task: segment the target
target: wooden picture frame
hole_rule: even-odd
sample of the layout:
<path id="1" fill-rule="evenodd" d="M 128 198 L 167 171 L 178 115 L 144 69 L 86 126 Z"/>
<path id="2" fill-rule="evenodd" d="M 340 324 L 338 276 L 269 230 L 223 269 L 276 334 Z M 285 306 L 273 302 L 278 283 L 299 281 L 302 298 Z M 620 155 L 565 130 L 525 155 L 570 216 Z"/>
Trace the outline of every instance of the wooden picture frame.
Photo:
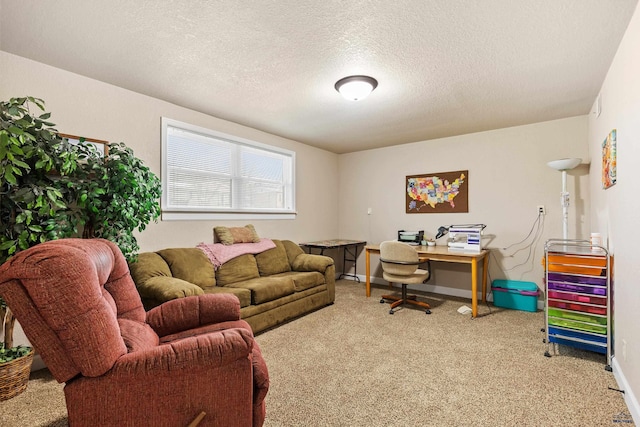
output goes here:
<path id="1" fill-rule="evenodd" d="M 460 171 L 445 172 L 426 174 L 406 176 L 405 185 L 405 190 L 406 202 L 405 200 L 406 213 L 464 213 L 468 212 L 468 195 L 469 175 L 468 170 Z"/>
<path id="2" fill-rule="evenodd" d="M 101 157 L 105 157 L 108 153 L 108 141 L 91 138 L 89 138 L 68 134 L 59 133 L 58 135 L 62 138 L 66 139 L 72 144 L 89 144 L 94 146 Z"/>

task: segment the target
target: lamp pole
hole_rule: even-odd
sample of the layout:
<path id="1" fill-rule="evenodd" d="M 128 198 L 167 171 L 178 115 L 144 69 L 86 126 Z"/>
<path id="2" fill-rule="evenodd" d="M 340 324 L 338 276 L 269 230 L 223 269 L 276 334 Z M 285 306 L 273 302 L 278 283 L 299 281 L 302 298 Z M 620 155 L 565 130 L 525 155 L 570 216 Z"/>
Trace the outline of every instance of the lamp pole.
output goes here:
<path id="1" fill-rule="evenodd" d="M 562 190 L 561 195 L 562 217 L 563 237 L 564 241 L 568 239 L 568 210 L 570 202 L 569 199 L 569 194 L 567 191 L 567 173 L 566 169 L 561 171 L 562 177 Z"/>
<path id="2" fill-rule="evenodd" d="M 555 160 L 547 163 L 548 166 L 556 170 L 561 171 L 562 175 L 562 189 L 561 196 L 562 218 L 563 239 L 568 240 L 568 210 L 570 202 L 569 199 L 569 194 L 567 190 L 567 170 L 570 170 L 578 166 L 582 160 L 579 158 L 565 158 L 563 159 Z"/>

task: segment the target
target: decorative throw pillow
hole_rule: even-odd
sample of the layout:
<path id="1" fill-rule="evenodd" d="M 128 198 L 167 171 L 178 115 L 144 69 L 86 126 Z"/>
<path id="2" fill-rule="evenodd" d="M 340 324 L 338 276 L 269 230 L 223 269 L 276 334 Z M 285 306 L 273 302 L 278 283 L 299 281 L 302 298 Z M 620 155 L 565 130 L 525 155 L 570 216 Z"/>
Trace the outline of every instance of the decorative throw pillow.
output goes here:
<path id="1" fill-rule="evenodd" d="M 214 232 L 220 242 L 225 245 L 231 245 L 235 243 L 256 243 L 260 241 L 260 239 L 253 225 L 249 224 L 244 227 L 226 227 L 222 226 L 214 227 Z"/>

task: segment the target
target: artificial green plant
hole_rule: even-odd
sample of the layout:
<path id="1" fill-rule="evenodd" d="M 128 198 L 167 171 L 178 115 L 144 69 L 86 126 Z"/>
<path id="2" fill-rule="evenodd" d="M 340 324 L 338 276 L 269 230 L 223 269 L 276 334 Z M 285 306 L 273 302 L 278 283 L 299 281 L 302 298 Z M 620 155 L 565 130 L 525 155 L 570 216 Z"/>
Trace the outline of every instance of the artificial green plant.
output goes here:
<path id="1" fill-rule="evenodd" d="M 34 97 L 22 97 L 0 102 L 0 264 L 18 252 L 45 241 L 74 236 L 106 238 L 117 244 L 129 261 L 135 259 L 139 247 L 133 232 L 144 230 L 147 224 L 159 217 L 161 186 L 159 180 L 124 143 L 107 144 L 105 156 L 92 145 L 82 143 L 72 144 L 65 138 L 60 137 L 42 100 Z M 5 342 L 4 351 L 12 347 L 12 334 L 6 331 L 14 327 L 10 310 L 6 308 L 7 316 L 2 318 Z"/>

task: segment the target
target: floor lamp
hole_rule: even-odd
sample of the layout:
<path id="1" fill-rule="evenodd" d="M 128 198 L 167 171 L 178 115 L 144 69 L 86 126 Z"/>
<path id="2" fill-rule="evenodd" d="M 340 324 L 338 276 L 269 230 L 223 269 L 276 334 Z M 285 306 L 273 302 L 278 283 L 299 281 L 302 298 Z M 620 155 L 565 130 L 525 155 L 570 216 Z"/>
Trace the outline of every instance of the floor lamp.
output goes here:
<path id="1" fill-rule="evenodd" d="M 569 196 L 567 189 L 567 170 L 570 170 L 578 166 L 581 162 L 581 158 L 566 158 L 552 161 L 547 163 L 548 166 L 562 172 L 562 184 L 561 201 L 562 211 L 563 239 L 568 240 L 568 218 Z"/>

